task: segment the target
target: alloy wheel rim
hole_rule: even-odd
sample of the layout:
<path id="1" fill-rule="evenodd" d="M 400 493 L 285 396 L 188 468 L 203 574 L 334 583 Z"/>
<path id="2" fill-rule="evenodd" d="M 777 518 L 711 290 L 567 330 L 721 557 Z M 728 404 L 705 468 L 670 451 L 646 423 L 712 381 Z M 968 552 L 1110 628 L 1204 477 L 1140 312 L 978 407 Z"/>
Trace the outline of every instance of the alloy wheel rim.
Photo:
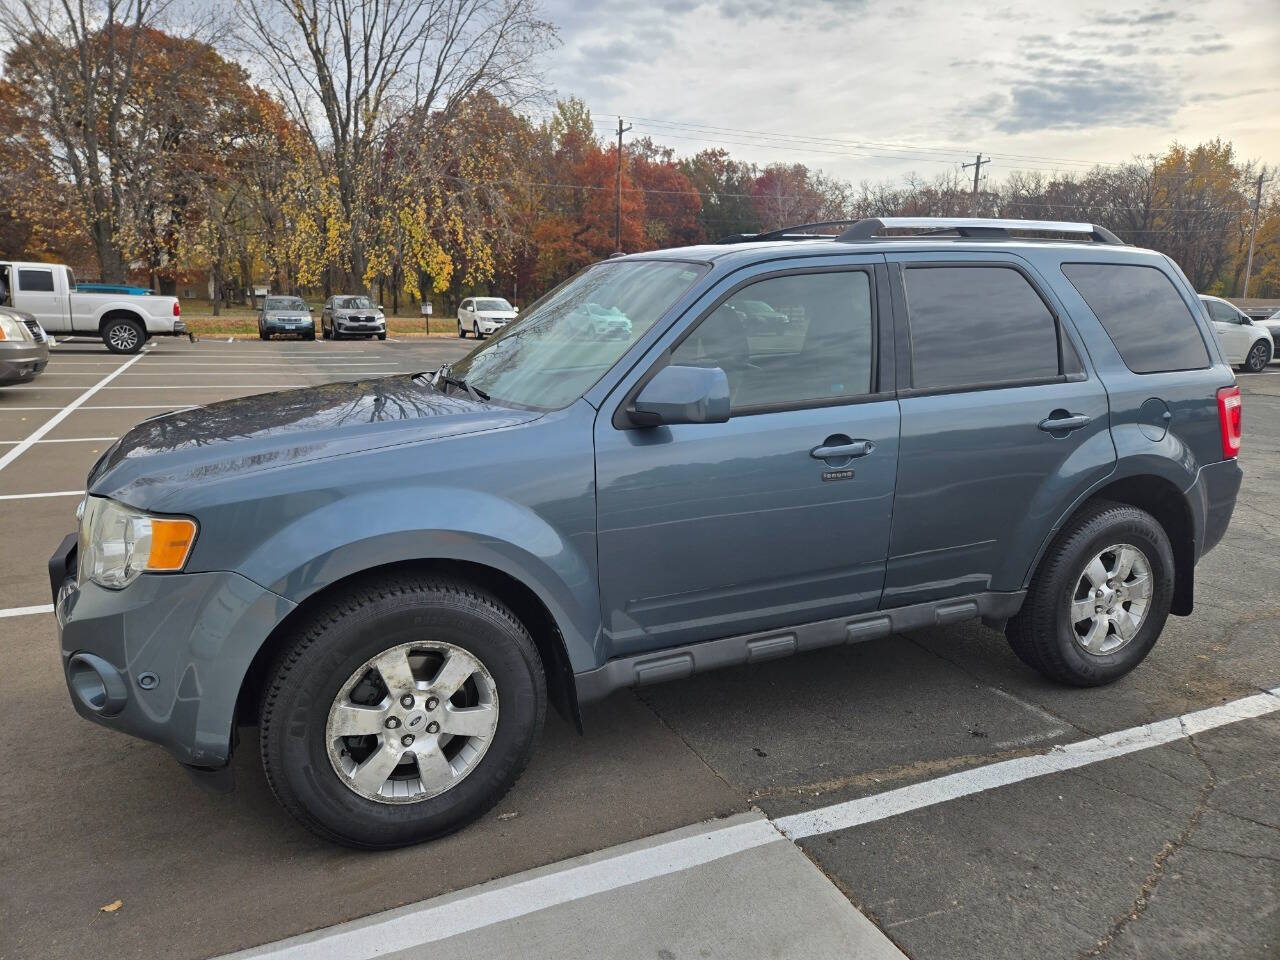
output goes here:
<path id="1" fill-rule="evenodd" d="M 374 656 L 357 668 L 340 688 L 329 709 L 325 729 L 326 748 L 333 770 L 348 789 L 367 800 L 384 803 L 413 803 L 437 796 L 456 786 L 477 767 L 492 741 L 498 724 L 498 691 L 493 677 L 479 659 L 459 646 L 441 641 L 421 641 L 397 645 Z"/>
<path id="2" fill-rule="evenodd" d="M 1105 656 L 1116 652 L 1131 642 L 1144 624 L 1151 604 L 1153 581 L 1151 564 L 1144 552 L 1130 543 L 1113 544 L 1098 552 L 1084 567 L 1070 600 L 1069 615 L 1074 640 L 1083 651 L 1094 656 Z"/>
<path id="3" fill-rule="evenodd" d="M 1265 366 L 1266 361 L 1265 357 L 1266 349 L 1262 343 L 1257 343 L 1253 348 L 1251 352 L 1250 363 L 1251 369 L 1260 370 Z"/>
<path id="4" fill-rule="evenodd" d="M 119 324 L 112 327 L 108 335 L 111 344 L 120 349 L 130 349 L 137 344 L 137 332 L 130 326 L 126 324 Z"/>

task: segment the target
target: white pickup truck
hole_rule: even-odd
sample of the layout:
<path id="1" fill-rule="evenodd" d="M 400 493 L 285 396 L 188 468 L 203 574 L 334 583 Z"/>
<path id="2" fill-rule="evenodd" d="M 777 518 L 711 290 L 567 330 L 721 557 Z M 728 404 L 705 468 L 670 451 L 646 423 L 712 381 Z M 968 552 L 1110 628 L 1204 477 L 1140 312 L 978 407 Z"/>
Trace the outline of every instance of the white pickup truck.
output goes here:
<path id="1" fill-rule="evenodd" d="M 0 261 L 0 298 L 7 292 L 7 300 L 0 299 L 0 303 L 34 315 L 45 331 L 57 335 L 74 335 L 101 338 L 111 352 L 126 354 L 136 353 L 151 336 L 187 335 L 177 298 L 165 296 L 77 291 L 73 270 L 63 264 Z"/>

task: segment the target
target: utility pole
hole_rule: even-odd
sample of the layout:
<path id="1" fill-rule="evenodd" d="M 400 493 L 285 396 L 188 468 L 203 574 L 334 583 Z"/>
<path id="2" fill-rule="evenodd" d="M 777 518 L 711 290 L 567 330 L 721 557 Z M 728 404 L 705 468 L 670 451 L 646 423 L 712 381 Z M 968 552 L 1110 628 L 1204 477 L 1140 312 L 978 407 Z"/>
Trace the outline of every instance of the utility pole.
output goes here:
<path id="1" fill-rule="evenodd" d="M 977 154 L 974 162 L 962 164 L 962 169 L 974 168 L 974 173 L 971 206 L 971 216 L 977 216 L 978 212 L 978 197 L 980 174 L 982 166 L 991 162 L 990 158 L 984 159 L 981 153 Z"/>
<path id="2" fill-rule="evenodd" d="M 616 189 L 615 232 L 615 251 L 621 253 L 621 186 L 622 164 L 622 138 L 624 133 L 633 129 L 631 124 L 623 125 L 623 120 L 619 115 L 617 129 L 617 156 Z"/>
<path id="3" fill-rule="evenodd" d="M 1249 244 L 1243 288 L 1242 298 L 1247 298 L 1248 294 L 1256 233 L 1260 209 L 1261 194 L 1263 183 L 1270 178 L 1265 177 L 1265 169 L 1259 173 L 1257 181 Z"/>

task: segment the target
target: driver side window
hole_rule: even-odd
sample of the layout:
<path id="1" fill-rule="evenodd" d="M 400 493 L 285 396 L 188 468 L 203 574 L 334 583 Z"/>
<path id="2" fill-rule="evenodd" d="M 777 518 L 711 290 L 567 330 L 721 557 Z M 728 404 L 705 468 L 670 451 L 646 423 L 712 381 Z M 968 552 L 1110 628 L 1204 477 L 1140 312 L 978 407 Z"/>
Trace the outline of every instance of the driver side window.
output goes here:
<path id="1" fill-rule="evenodd" d="M 862 270 L 771 277 L 738 290 L 698 324 L 673 352 L 670 363 L 677 365 L 721 367 L 729 380 L 732 413 L 739 414 L 776 406 L 858 397 L 872 392 L 873 317 L 870 274 Z"/>

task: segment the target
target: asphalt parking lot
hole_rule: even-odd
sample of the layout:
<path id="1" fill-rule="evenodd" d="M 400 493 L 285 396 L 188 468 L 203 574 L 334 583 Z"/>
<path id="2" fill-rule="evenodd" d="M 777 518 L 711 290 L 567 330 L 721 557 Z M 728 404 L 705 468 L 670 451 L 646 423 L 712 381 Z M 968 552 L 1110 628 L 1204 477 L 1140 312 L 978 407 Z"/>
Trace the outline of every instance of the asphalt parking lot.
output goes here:
<path id="1" fill-rule="evenodd" d="M 202 957 L 254 946 L 753 807 L 781 820 L 1079 741 L 1263 694 L 1280 687 L 1280 369 L 1240 380 L 1245 394 L 1245 484 L 1227 538 L 1199 567 L 1195 615 L 1171 620 L 1149 659 L 1125 680 L 1097 690 L 1068 689 L 1046 682 L 1015 659 L 1001 635 L 975 624 L 937 628 L 620 694 L 587 710 L 583 736 L 554 714 L 524 780 L 485 820 L 441 842 L 391 853 L 356 853 L 315 840 L 275 805 L 261 772 L 252 731 L 245 734 L 234 762 L 236 792 L 217 796 L 198 789 L 161 748 L 121 736 L 77 718 L 65 693 L 51 614 L 24 610 L 50 603 L 45 559 L 74 524 L 73 511 L 88 468 L 112 440 L 141 418 L 173 408 L 274 389 L 431 368 L 470 349 L 470 342 L 435 338 L 404 342 L 156 342 L 136 362 L 74 340 L 56 347 L 48 372 L 32 384 L 0 389 L 0 700 L 6 725 L 0 786 L 0 957 Z M 1145 749 L 802 837 L 798 846 L 840 890 L 910 958 L 1275 957 L 1280 954 L 1280 713 L 1269 712 Z M 770 891 L 741 888 L 741 911 Z M 31 435 L 60 415 L 59 423 L 28 445 Z"/>

